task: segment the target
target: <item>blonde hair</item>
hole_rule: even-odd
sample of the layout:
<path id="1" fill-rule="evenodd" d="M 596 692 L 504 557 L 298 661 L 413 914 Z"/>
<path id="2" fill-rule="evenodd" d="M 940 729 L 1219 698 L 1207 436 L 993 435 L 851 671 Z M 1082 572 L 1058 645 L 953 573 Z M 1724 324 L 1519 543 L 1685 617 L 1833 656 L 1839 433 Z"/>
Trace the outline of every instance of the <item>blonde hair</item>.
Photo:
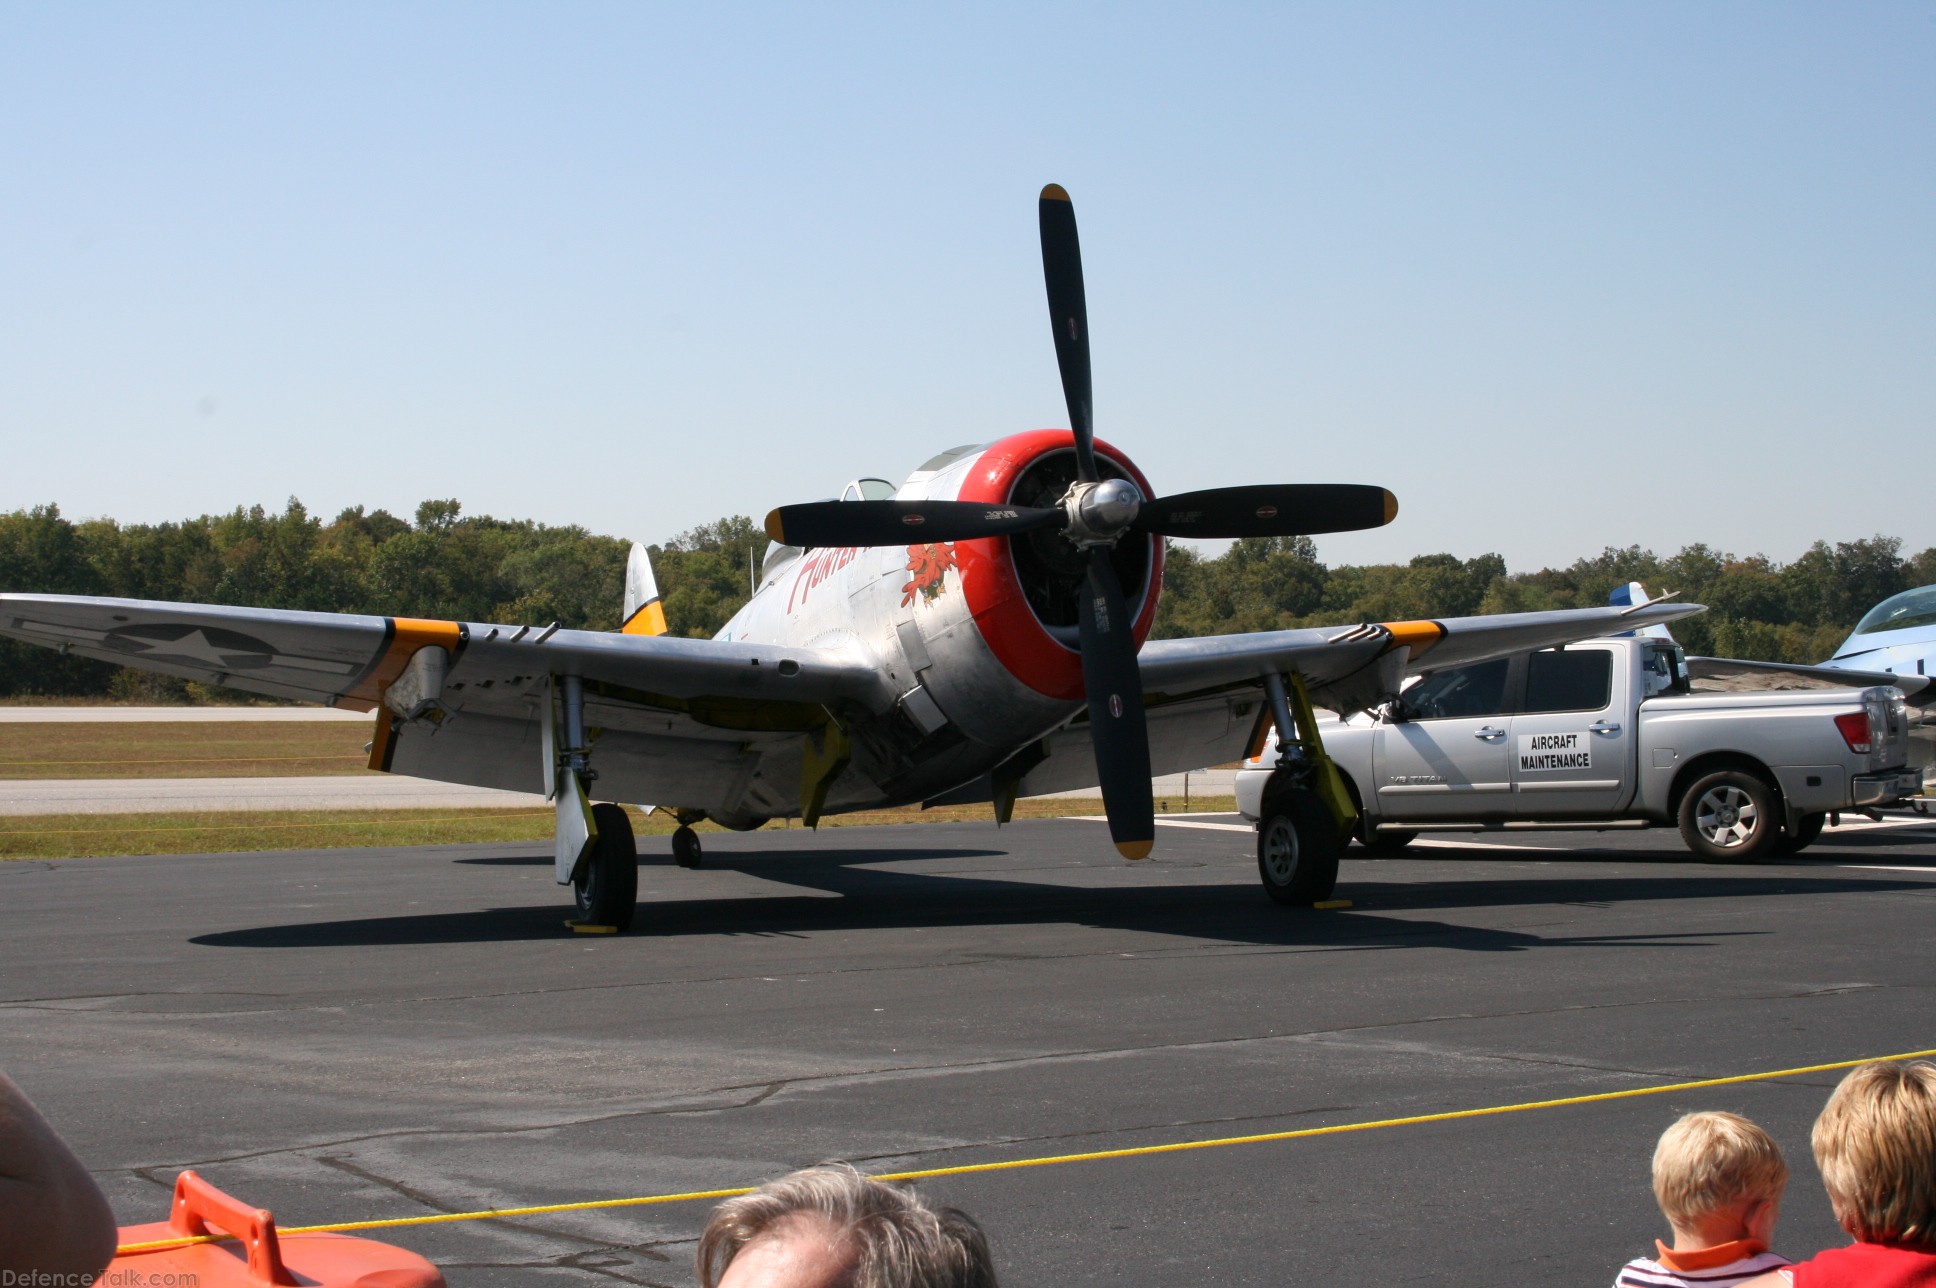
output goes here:
<path id="1" fill-rule="evenodd" d="M 702 1288 L 714 1288 L 738 1252 L 788 1218 L 801 1215 L 819 1218 L 830 1227 L 836 1242 L 853 1246 L 858 1254 L 849 1283 L 853 1288 L 998 1288 L 986 1238 L 973 1218 L 953 1207 L 931 1207 L 916 1192 L 867 1178 L 846 1164 L 808 1168 L 770 1182 L 750 1193 L 727 1200 L 716 1208 L 702 1235 L 695 1258 Z"/>
<path id="2" fill-rule="evenodd" d="M 1654 1153 L 1652 1167 L 1654 1193 L 1662 1211 L 1672 1225 L 1688 1226 L 1736 1201 L 1779 1198 L 1788 1178 L 1788 1169 L 1775 1142 L 1765 1131 L 1743 1116 L 1716 1110 L 1686 1114 L 1662 1133 Z"/>
<path id="3" fill-rule="evenodd" d="M 1902 1063 L 1874 1062 L 1857 1066 L 1835 1089 L 1813 1127 L 1811 1144 L 1836 1216 L 1858 1240 L 1936 1245 L 1936 1063 L 1919 1060 Z"/>

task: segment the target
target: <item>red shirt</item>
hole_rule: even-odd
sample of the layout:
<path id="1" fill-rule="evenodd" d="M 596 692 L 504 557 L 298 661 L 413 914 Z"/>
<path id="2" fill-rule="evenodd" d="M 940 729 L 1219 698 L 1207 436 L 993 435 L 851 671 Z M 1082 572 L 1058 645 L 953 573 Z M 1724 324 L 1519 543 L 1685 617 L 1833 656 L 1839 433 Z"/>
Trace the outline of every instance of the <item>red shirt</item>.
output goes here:
<path id="1" fill-rule="evenodd" d="M 1796 1288 L 1936 1288 L 1936 1250 L 1909 1246 L 1859 1242 L 1845 1247 L 1827 1250 L 1808 1260 L 1794 1265 L 1791 1271 Z"/>

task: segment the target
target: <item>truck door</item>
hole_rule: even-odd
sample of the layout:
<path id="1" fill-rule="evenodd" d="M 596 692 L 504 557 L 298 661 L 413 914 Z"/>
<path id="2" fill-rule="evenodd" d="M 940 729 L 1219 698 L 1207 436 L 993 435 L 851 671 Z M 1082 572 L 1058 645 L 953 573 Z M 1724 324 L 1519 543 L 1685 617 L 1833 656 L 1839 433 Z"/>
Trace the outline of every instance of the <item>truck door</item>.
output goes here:
<path id="1" fill-rule="evenodd" d="M 1615 645 L 1583 644 L 1534 652 L 1527 659 L 1525 696 L 1512 722 L 1512 773 L 1515 816 L 1524 818 L 1611 815 L 1625 805 L 1633 786 L 1634 709 L 1625 652 Z"/>
<path id="2" fill-rule="evenodd" d="M 1461 820 L 1505 813 L 1510 804 L 1509 738 L 1511 718 L 1505 715 L 1510 658 L 1431 673 L 1406 692 L 1401 702 L 1401 719 L 1379 725 L 1373 750 L 1378 812 L 1389 820 Z"/>

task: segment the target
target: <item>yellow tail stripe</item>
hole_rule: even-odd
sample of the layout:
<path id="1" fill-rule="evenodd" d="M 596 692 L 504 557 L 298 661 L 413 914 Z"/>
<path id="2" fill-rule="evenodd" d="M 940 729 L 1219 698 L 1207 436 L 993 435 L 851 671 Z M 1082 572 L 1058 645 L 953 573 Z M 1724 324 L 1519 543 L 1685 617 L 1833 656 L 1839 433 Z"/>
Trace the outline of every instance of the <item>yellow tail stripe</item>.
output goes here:
<path id="1" fill-rule="evenodd" d="M 1148 1156 L 1233 1146 L 1278 1142 L 1613 1101 L 1779 1079 L 1847 1069 L 1876 1060 L 1891 1061 L 1936 1057 L 1936 1048 L 1792 1068 L 1528 1102 L 1268 1133 L 877 1174 L 875 1180 L 907 1181 Z M 281 1228 L 280 1235 L 361 1231 L 484 1219 L 505 1218 L 728 1198 L 750 1193 L 755 1187 L 741 1187 L 537 1206 Z M 121 1255 L 223 1240 L 224 1236 L 199 1236 L 123 1245 L 117 1250 Z"/>
<path id="2" fill-rule="evenodd" d="M 661 600 L 655 597 L 635 611 L 621 627 L 621 632 L 627 634 L 656 636 L 668 633 L 668 626 Z"/>

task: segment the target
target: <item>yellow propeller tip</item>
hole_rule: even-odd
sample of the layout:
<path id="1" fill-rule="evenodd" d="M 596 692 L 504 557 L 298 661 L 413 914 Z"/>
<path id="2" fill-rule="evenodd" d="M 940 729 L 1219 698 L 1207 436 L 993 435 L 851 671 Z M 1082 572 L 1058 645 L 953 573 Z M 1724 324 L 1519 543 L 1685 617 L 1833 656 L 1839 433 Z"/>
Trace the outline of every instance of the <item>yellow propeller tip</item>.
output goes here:
<path id="1" fill-rule="evenodd" d="M 1071 200 L 1066 190 L 1058 184 L 1050 183 L 1043 188 L 1040 196 L 1040 200 L 1053 200 L 1067 203 Z"/>
<path id="2" fill-rule="evenodd" d="M 1120 854 L 1125 858 L 1131 860 L 1140 860 L 1147 857 L 1153 849 L 1153 840 L 1144 840 L 1140 841 L 1119 841 L 1115 843 Z"/>
<path id="3" fill-rule="evenodd" d="M 1398 511 L 1398 501 L 1394 494 L 1387 489 L 1384 493 L 1384 522 L 1388 524 L 1393 521 Z"/>
<path id="4" fill-rule="evenodd" d="M 780 511 L 776 509 L 770 512 L 766 517 L 764 523 L 764 530 L 771 540 L 783 544 L 787 544 L 783 531 L 782 521 Z"/>

